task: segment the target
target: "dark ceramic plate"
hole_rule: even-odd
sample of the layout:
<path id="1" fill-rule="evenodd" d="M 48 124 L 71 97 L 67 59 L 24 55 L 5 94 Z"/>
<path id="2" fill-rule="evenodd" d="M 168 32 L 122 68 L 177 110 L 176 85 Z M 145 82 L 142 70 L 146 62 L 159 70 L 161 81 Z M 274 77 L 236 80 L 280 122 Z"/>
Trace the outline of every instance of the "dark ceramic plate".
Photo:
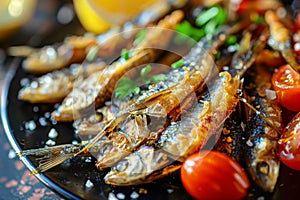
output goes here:
<path id="1" fill-rule="evenodd" d="M 95 167 L 93 157 L 89 160 L 79 158 L 75 158 L 67 162 L 48 171 L 36 176 L 40 181 L 63 196 L 70 199 L 105 199 L 115 196 L 124 199 L 131 199 L 136 196 L 139 199 L 192 199 L 185 191 L 181 185 L 179 173 L 158 181 L 154 183 L 130 187 L 112 187 L 103 183 L 103 178 L 106 172 L 97 171 Z M 71 142 L 78 139 L 74 134 L 71 124 L 65 123 L 52 124 L 47 114 L 51 113 L 54 109 L 54 105 L 41 104 L 37 105 L 33 105 L 17 100 L 17 94 L 21 86 L 20 83 L 26 79 L 30 79 L 34 76 L 25 73 L 20 66 L 22 61 L 17 59 L 12 62 L 3 91 L 2 98 L 2 119 L 8 139 L 16 151 L 33 148 L 43 147 L 48 139 L 49 129 L 54 128 L 60 133 L 55 144 L 62 144 Z M 266 194 L 254 188 L 250 189 L 250 194 L 246 199 L 256 199 L 259 197 L 264 197 L 264 199 L 297 199 L 300 188 L 300 172 L 290 170 L 282 165 L 279 179 L 275 190 L 273 194 Z M 37 166 L 37 161 L 32 157 L 23 157 L 22 160 L 31 171 Z M 93 187 L 85 187 L 88 180 L 93 183 Z"/>
<path id="2" fill-rule="evenodd" d="M 128 199 L 138 196 L 138 199 L 192 199 L 184 190 L 180 182 L 179 176 L 175 175 L 151 184 L 147 184 L 139 186 L 129 187 L 112 187 L 104 183 L 103 178 L 106 173 L 97 171 L 94 165 L 95 159 L 87 159 L 75 158 L 67 162 L 44 173 L 37 175 L 38 179 L 63 196 L 72 199 L 106 199 L 110 196 L 114 196 Z M 34 148 L 43 147 L 48 139 L 48 134 L 51 128 L 55 128 L 59 134 L 56 140 L 56 144 L 61 144 L 70 143 L 74 140 L 80 141 L 75 135 L 71 123 L 63 123 L 53 124 L 47 115 L 53 111 L 55 105 L 46 104 L 32 105 L 28 103 L 17 100 L 18 91 L 21 87 L 20 82 L 34 77 L 24 72 L 21 67 L 21 60 L 14 60 L 12 64 L 10 72 L 8 73 L 2 96 L 2 118 L 7 136 L 14 149 L 17 151 Z M 32 157 L 23 157 L 22 160 L 31 171 L 37 166 L 37 161 Z M 93 183 L 93 187 L 86 187 L 86 183 L 89 179 Z"/>

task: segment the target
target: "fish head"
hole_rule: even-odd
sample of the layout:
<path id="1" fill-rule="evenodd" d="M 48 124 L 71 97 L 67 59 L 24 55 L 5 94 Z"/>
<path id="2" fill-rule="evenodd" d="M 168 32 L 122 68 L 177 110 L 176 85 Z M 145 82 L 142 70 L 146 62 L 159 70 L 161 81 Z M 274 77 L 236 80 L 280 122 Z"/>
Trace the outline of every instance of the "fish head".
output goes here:
<path id="1" fill-rule="evenodd" d="M 277 181 L 279 173 L 279 168 L 280 162 L 272 157 L 265 156 L 265 157 L 258 159 L 257 159 L 251 164 L 253 170 L 251 174 L 254 178 L 259 187 L 261 187 L 264 191 L 271 192 L 273 191 Z"/>

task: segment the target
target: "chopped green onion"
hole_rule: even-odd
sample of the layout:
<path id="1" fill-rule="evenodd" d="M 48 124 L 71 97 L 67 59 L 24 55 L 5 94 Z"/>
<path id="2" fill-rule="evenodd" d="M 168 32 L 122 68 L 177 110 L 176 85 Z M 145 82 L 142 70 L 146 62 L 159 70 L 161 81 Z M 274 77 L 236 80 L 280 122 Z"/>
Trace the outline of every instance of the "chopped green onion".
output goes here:
<path id="1" fill-rule="evenodd" d="M 216 56 L 215 55 L 216 59 L 219 59 L 221 56 L 221 51 L 217 51 Z"/>
<path id="2" fill-rule="evenodd" d="M 121 53 L 121 57 L 125 60 L 128 60 L 129 58 L 129 51 L 126 49 L 122 49 Z"/>
<path id="3" fill-rule="evenodd" d="M 226 39 L 226 43 L 229 47 L 229 45 L 233 45 L 237 43 L 237 36 L 233 35 L 232 35 L 228 36 L 228 38 Z"/>
<path id="4" fill-rule="evenodd" d="M 196 21 L 196 25 L 201 26 L 202 26 L 207 23 L 209 22 L 207 21 L 209 21 L 217 16 L 219 12 L 219 8 L 215 6 L 210 8 L 209 9 L 202 12 L 197 16 Z"/>
<path id="5" fill-rule="evenodd" d="M 118 81 L 117 86 L 117 87 L 120 86 L 130 83 L 132 80 L 126 77 L 123 77 Z"/>
<path id="6" fill-rule="evenodd" d="M 175 30 L 183 34 L 177 34 L 175 38 L 175 42 L 177 42 L 179 44 L 187 41 L 190 37 L 195 40 L 198 41 L 205 35 L 204 31 L 202 29 L 198 29 L 194 27 L 187 21 L 183 21 L 183 22 L 175 27 Z"/>
<path id="7" fill-rule="evenodd" d="M 151 71 L 152 67 L 149 65 L 147 65 L 147 66 L 141 69 L 140 75 L 143 77 L 145 76 Z"/>
<path id="8" fill-rule="evenodd" d="M 250 17 L 251 21 L 252 21 L 259 24 L 266 24 L 266 23 L 265 19 L 258 14 L 256 13 L 252 14 Z"/>
<path id="9" fill-rule="evenodd" d="M 184 60 L 182 59 L 181 59 L 177 61 L 172 64 L 171 63 L 171 68 L 175 69 L 180 67 L 184 64 Z"/>
<path id="10" fill-rule="evenodd" d="M 139 31 L 139 33 L 138 33 L 134 42 L 135 45 L 140 44 L 144 39 L 146 35 L 147 31 L 143 29 L 144 30 Z"/>
<path id="11" fill-rule="evenodd" d="M 121 78 L 118 82 L 114 94 L 115 92 L 116 97 L 122 99 L 129 96 L 133 94 L 137 94 L 139 93 L 141 89 L 140 90 L 139 84 L 143 83 L 146 84 L 152 83 L 156 83 L 160 81 L 168 79 L 166 78 L 168 77 L 164 74 L 159 74 L 149 77 L 145 76 L 151 71 L 152 66 L 148 65 L 142 69 L 140 73 L 140 75 L 142 76 L 135 80 L 132 80 L 126 77 Z"/>
<path id="12" fill-rule="evenodd" d="M 94 61 L 95 60 L 97 56 L 99 51 L 99 47 L 97 46 L 92 46 L 88 52 L 86 58 L 87 61 L 90 62 Z"/>
<path id="13" fill-rule="evenodd" d="M 167 76 L 164 74 L 159 74 L 155 75 L 151 77 L 150 78 L 152 82 L 157 83 L 161 81 L 167 80 Z"/>
<path id="14" fill-rule="evenodd" d="M 136 87 L 132 89 L 134 90 L 132 90 L 134 94 L 138 94 L 140 91 L 140 87 L 136 86 Z"/>
<path id="15" fill-rule="evenodd" d="M 223 8 L 219 7 L 218 6 L 219 11 L 217 16 L 216 17 L 217 22 L 218 26 L 224 24 L 227 18 L 227 16 L 226 12 Z"/>
<path id="16" fill-rule="evenodd" d="M 204 30 L 206 34 L 211 34 L 211 35 L 215 33 L 216 30 L 218 25 L 216 20 L 212 20 L 208 22 L 204 28 Z"/>

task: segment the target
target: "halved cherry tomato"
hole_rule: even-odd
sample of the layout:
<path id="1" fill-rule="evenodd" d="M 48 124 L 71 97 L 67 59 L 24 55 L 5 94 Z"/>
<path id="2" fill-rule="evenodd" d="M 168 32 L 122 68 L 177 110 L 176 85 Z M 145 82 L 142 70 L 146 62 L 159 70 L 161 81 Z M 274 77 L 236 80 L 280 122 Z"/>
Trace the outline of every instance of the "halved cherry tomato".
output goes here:
<path id="1" fill-rule="evenodd" d="M 276 71 L 274 73 L 272 77 L 272 84 L 275 91 L 276 91 L 277 99 L 281 105 L 288 109 L 292 111 L 299 112 L 300 110 L 300 74 L 299 74 L 292 69 L 289 65 L 283 65 Z"/>
<path id="2" fill-rule="evenodd" d="M 281 161 L 287 166 L 293 169 L 300 170 L 300 111 L 288 124 L 283 131 L 283 132 L 279 141 L 279 146 L 277 152 L 277 154 Z"/>
<path id="3" fill-rule="evenodd" d="M 246 196 L 248 189 L 250 185 L 248 178 L 242 167 L 234 160 L 223 153 L 214 151 L 201 151 L 192 155 L 185 160 L 181 169 L 181 179 L 184 186 L 188 193 L 195 198 L 200 199 L 240 199 Z"/>

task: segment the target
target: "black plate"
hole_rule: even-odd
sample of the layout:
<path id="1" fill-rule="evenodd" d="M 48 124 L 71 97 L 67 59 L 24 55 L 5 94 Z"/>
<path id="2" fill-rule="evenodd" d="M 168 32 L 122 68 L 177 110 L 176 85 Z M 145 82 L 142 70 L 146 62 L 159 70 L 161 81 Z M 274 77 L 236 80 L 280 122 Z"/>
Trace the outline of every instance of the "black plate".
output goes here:
<path id="1" fill-rule="evenodd" d="M 103 178 L 106 172 L 99 172 L 94 165 L 95 159 L 88 160 L 79 158 L 75 158 L 69 161 L 44 173 L 37 175 L 37 178 L 51 188 L 65 197 L 72 199 L 107 199 L 109 195 L 125 195 L 127 200 L 133 192 L 139 193 L 139 199 L 192 199 L 184 190 L 180 182 L 180 177 L 176 175 L 154 183 L 132 187 L 112 187 L 104 183 Z M 51 128 L 55 128 L 59 134 L 55 144 L 61 144 L 70 143 L 74 140 L 80 140 L 75 136 L 71 123 L 63 123 L 53 124 L 49 118 L 45 117 L 45 113 L 50 113 L 54 110 L 54 105 L 44 104 L 34 105 L 17 100 L 18 91 L 21 87 L 20 82 L 27 78 L 31 79 L 33 76 L 24 72 L 20 66 L 22 60 L 14 60 L 3 89 L 2 100 L 2 118 L 7 136 L 14 149 L 17 151 L 34 148 L 43 147 L 48 139 L 48 134 Z M 32 157 L 23 157 L 22 160 L 31 171 L 37 166 L 37 161 Z M 26 129 L 26 124 L 33 120 L 36 126 L 35 130 Z M 89 179 L 94 185 L 91 189 L 84 186 Z M 41 118 L 45 119 L 42 124 L 38 121 Z M 45 121 L 47 122 L 47 126 L 42 126 Z M 146 190 L 148 194 L 143 194 Z"/>
<path id="2" fill-rule="evenodd" d="M 112 187 L 103 183 L 104 172 L 97 171 L 95 167 L 93 157 L 88 163 L 86 159 L 76 158 L 62 165 L 55 167 L 44 173 L 37 175 L 37 178 L 46 185 L 66 198 L 75 199 L 106 199 L 110 196 L 124 197 L 128 200 L 135 191 L 138 195 L 138 199 L 192 199 L 185 191 L 181 184 L 179 174 L 174 175 L 158 181 L 154 183 L 130 187 Z M 68 123 L 64 123 L 52 124 L 49 118 L 45 117 L 45 113 L 53 111 L 55 105 L 50 105 L 44 104 L 34 105 L 17 100 L 17 94 L 20 88 L 20 82 L 26 78 L 32 78 L 33 76 L 25 73 L 20 66 L 22 61 L 17 59 L 12 62 L 11 69 L 7 76 L 2 96 L 2 119 L 7 136 L 14 149 L 18 151 L 32 148 L 43 147 L 48 139 L 49 130 L 53 127 L 60 133 L 56 140 L 56 144 L 63 144 L 71 142 L 78 139 L 74 133 L 72 126 Z M 297 199 L 298 194 L 300 187 L 300 172 L 288 169 L 282 165 L 278 182 L 275 190 L 273 194 L 266 194 L 254 188 L 250 191 L 251 195 L 246 199 L 256 199 L 259 197 L 264 197 L 264 199 Z M 22 160 L 30 170 L 36 169 L 37 161 L 32 157 L 23 157 Z M 33 130 L 26 129 L 26 123 L 33 120 L 37 127 Z M 85 185 L 88 179 L 95 185 L 89 189 Z M 47 125 L 44 125 L 39 122 L 40 117 L 46 119 Z"/>

